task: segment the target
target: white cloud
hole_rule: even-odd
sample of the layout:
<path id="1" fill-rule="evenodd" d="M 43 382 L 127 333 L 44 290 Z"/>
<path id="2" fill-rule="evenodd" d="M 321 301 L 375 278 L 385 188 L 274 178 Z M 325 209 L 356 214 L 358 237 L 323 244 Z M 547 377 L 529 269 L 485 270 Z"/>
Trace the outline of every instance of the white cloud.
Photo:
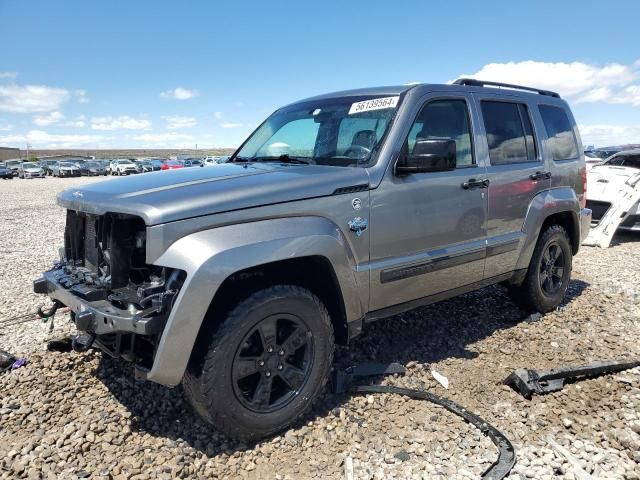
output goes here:
<path id="1" fill-rule="evenodd" d="M 142 118 L 133 118 L 124 114 L 124 116 L 114 117 L 95 117 L 91 119 L 91 128 L 95 130 L 114 130 L 121 129 L 144 130 L 151 128 L 151 123 L 149 120 Z"/>
<path id="2" fill-rule="evenodd" d="M 74 94 L 75 94 L 77 101 L 84 104 L 89 102 L 89 100 L 86 93 L 86 90 L 80 89 L 79 90 L 75 90 Z"/>
<path id="3" fill-rule="evenodd" d="M 180 100 L 185 100 L 193 98 L 199 95 L 199 92 L 196 90 L 191 90 L 180 87 L 174 89 L 161 92 L 160 96 L 164 98 L 170 98 Z"/>
<path id="4" fill-rule="evenodd" d="M 12 146 L 29 143 L 35 148 L 71 148 L 90 145 L 94 145 L 105 140 L 105 137 L 96 135 L 80 135 L 74 134 L 66 135 L 50 134 L 47 132 L 39 130 L 32 130 L 25 134 L 18 134 L 14 135 L 0 136 L 0 145 L 7 146 Z"/>
<path id="5" fill-rule="evenodd" d="M 580 125 L 578 126 L 582 139 L 584 145 L 608 146 L 640 142 L 640 124 L 627 126 L 619 125 L 596 124 L 592 125 Z"/>
<path id="6" fill-rule="evenodd" d="M 69 99 L 69 92 L 61 88 L 56 88 L 40 85 L 27 85 L 23 86 L 15 85 L 0 85 L 0 111 L 4 111 L 16 113 L 37 113 L 58 110 L 61 105 Z"/>
<path id="7" fill-rule="evenodd" d="M 220 126 L 225 129 L 231 129 L 243 127 L 244 125 L 243 123 L 225 122 L 223 123 L 221 123 Z"/>
<path id="8" fill-rule="evenodd" d="M 0 131 L 8 131 L 12 130 L 13 126 L 13 125 L 9 123 L 6 119 L 0 119 Z"/>
<path id="9" fill-rule="evenodd" d="M 85 127 L 86 122 L 85 121 L 85 117 L 84 115 L 80 115 L 76 120 L 70 120 L 60 125 L 66 127 L 81 128 Z"/>
<path id="10" fill-rule="evenodd" d="M 57 111 L 46 114 L 33 116 L 33 124 L 40 126 L 46 126 L 58 123 L 65 118 L 63 114 Z"/>
<path id="11" fill-rule="evenodd" d="M 640 86 L 630 84 L 640 77 L 640 64 L 625 65 L 614 63 L 600 66 L 578 62 L 567 63 L 563 62 L 541 62 L 529 60 L 529 61 L 487 64 L 474 74 L 465 74 L 460 77 L 471 77 L 486 80 L 530 86 L 559 92 L 564 97 L 574 97 L 575 102 L 601 102 L 630 104 L 636 106 L 640 105 Z"/>
<path id="12" fill-rule="evenodd" d="M 221 120 L 225 117 L 224 116 L 223 112 L 217 111 L 214 114 L 214 115 L 217 120 Z"/>
<path id="13" fill-rule="evenodd" d="M 17 72 L 0 72 L 0 79 L 16 79 L 18 74 Z"/>
<path id="14" fill-rule="evenodd" d="M 176 129 L 188 128 L 193 127 L 197 125 L 197 120 L 193 117 L 171 116 L 165 116 L 161 118 L 167 121 L 167 129 L 173 130 Z"/>

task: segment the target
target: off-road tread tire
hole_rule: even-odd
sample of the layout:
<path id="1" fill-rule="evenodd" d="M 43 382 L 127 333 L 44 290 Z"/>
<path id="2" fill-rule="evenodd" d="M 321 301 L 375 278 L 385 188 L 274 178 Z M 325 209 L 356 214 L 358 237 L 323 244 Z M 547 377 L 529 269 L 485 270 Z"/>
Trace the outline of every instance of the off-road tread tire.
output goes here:
<path id="1" fill-rule="evenodd" d="M 217 329 L 210 330 L 202 352 L 195 351 L 183 379 L 183 386 L 186 398 L 200 416 L 228 437 L 242 441 L 252 441 L 272 435 L 287 428 L 306 413 L 311 408 L 322 392 L 329 378 L 333 361 L 334 347 L 334 334 L 331 319 L 326 308 L 319 298 L 307 289 L 293 285 L 275 285 L 256 291 L 232 307 Z M 309 387 L 308 401 L 298 407 L 288 420 L 270 428 L 260 428 L 256 425 L 241 425 L 224 410 L 233 401 L 239 408 L 243 408 L 230 392 L 230 396 L 222 407 L 217 406 L 214 397 L 221 389 L 219 383 L 213 380 L 220 368 L 220 357 L 225 355 L 224 346 L 235 333 L 237 329 L 245 327 L 243 320 L 253 311 L 276 299 L 286 299 L 292 297 L 300 297 L 314 304 L 325 331 L 328 355 L 324 358 L 314 360 L 324 362 L 324 368 L 315 384 L 308 383 L 304 388 Z M 324 340 L 315 335 L 316 345 Z"/>
<path id="2" fill-rule="evenodd" d="M 572 265 L 572 249 L 570 239 L 564 227 L 554 224 L 546 228 L 539 237 L 524 280 L 521 285 L 508 285 L 508 292 L 513 302 L 521 309 L 528 313 L 540 312 L 541 313 L 548 313 L 556 309 L 565 298 L 567 287 L 571 277 Z M 562 249 L 567 264 L 565 268 L 566 272 L 566 283 L 561 290 L 561 295 L 557 295 L 553 300 L 543 295 L 540 289 L 538 278 L 538 265 L 548 243 L 552 238 L 556 240 Z"/>

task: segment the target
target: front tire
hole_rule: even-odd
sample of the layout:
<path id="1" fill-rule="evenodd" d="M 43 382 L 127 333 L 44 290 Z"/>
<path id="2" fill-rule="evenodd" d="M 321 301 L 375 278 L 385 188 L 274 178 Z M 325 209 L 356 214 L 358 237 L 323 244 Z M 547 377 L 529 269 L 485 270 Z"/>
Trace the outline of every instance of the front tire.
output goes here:
<path id="1" fill-rule="evenodd" d="M 229 437 L 245 440 L 253 440 L 268 436 L 286 428 L 306 412 L 321 393 L 328 379 L 333 359 L 334 335 L 330 317 L 324 305 L 312 292 L 300 287 L 289 285 L 279 285 L 257 291 L 231 309 L 215 332 L 199 343 L 200 348 L 195 351 L 184 379 L 186 396 L 195 409 L 202 417 Z"/>
<path id="2" fill-rule="evenodd" d="M 511 298 L 517 306 L 528 312 L 536 312 L 547 313 L 556 309 L 564 300 L 570 279 L 572 267 L 572 249 L 569 237 L 565 229 L 559 225 L 551 225 L 541 233 L 532 256 L 527 273 L 522 285 L 508 287 Z"/>

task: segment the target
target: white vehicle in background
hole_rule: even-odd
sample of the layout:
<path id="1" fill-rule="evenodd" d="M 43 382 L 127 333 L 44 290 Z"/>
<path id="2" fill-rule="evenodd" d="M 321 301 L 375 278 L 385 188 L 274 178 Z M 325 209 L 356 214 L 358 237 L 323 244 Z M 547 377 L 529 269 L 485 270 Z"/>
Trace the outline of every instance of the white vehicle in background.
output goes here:
<path id="1" fill-rule="evenodd" d="M 203 160 L 204 165 L 207 166 L 212 166 L 227 162 L 230 156 L 226 155 L 222 155 L 224 156 L 206 156 Z"/>
<path id="2" fill-rule="evenodd" d="M 120 176 L 125 175 L 134 174 L 138 173 L 138 168 L 136 164 L 132 161 L 127 159 L 118 159 L 111 162 L 109 170 L 111 175 L 115 175 Z"/>
<path id="3" fill-rule="evenodd" d="M 18 174 L 19 178 L 25 179 L 30 178 L 45 178 L 45 173 L 43 169 L 37 163 L 31 162 L 27 162 L 21 164 L 18 169 Z"/>
<path id="4" fill-rule="evenodd" d="M 592 167 L 598 164 L 603 162 L 605 159 L 602 158 L 592 151 L 584 151 L 584 154 L 586 166 L 587 170 L 591 170 Z"/>
<path id="5" fill-rule="evenodd" d="M 592 226 L 591 231 L 584 244 L 607 248 L 617 229 L 640 231 L 640 149 L 617 152 L 603 162 L 593 166 L 589 172 L 587 187 L 587 208 L 592 209 Z"/>

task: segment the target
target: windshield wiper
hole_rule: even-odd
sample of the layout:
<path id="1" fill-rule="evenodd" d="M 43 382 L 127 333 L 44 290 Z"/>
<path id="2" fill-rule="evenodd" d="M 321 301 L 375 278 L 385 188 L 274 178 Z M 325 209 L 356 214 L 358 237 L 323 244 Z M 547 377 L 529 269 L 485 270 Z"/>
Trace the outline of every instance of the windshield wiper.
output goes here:
<path id="1" fill-rule="evenodd" d="M 255 157 L 252 159 L 253 161 L 270 162 L 275 162 L 295 164 L 308 164 L 312 163 L 310 161 L 299 157 L 292 157 L 286 154 L 282 154 L 284 155 L 270 157 L 272 156 Z"/>

